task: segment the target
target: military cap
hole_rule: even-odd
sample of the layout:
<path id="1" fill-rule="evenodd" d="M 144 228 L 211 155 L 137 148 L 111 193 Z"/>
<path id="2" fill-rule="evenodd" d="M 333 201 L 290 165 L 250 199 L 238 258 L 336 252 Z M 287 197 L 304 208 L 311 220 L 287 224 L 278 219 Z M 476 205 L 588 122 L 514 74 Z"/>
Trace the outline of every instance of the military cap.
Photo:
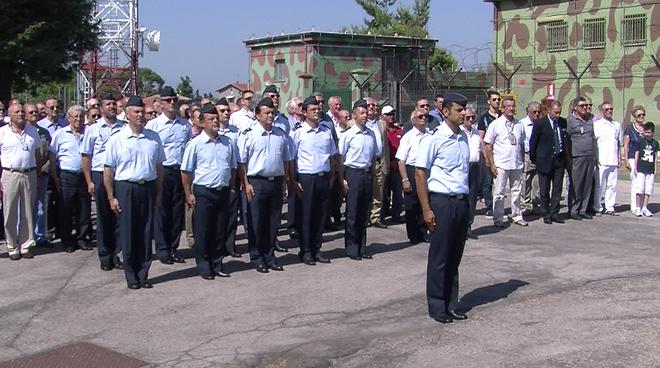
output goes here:
<path id="1" fill-rule="evenodd" d="M 138 96 L 133 96 L 129 98 L 126 104 L 126 107 L 132 107 L 130 106 L 137 107 L 144 107 L 144 103 L 142 99 Z"/>
<path id="2" fill-rule="evenodd" d="M 115 101 L 115 98 L 112 93 L 106 92 L 107 93 L 102 93 L 100 96 L 100 100 L 105 101 Z"/>
<path id="3" fill-rule="evenodd" d="M 201 112 L 203 113 L 214 114 L 218 114 L 218 112 L 215 106 L 214 105 L 209 103 L 210 104 L 206 104 L 201 107 Z"/>
<path id="4" fill-rule="evenodd" d="M 263 92 L 264 94 L 269 93 L 273 93 L 277 94 L 279 93 L 277 88 L 276 86 L 271 84 L 271 85 L 266 86 L 266 87 Z"/>
<path id="5" fill-rule="evenodd" d="M 361 99 L 357 101 L 353 104 L 353 109 L 360 107 L 367 109 L 368 108 L 368 104 L 366 100 L 365 99 Z"/>
<path id="6" fill-rule="evenodd" d="M 265 107 L 274 108 L 273 102 L 271 98 L 267 97 L 266 97 L 262 99 L 257 103 L 256 107 L 261 107 L 261 106 Z"/>
<path id="7" fill-rule="evenodd" d="M 444 104 L 453 103 L 457 104 L 465 108 L 468 102 L 468 98 L 460 93 L 448 91 L 443 93 L 444 97 Z"/>
<path id="8" fill-rule="evenodd" d="M 220 98 L 216 103 L 216 105 L 225 105 L 229 106 L 229 104 L 226 98 L 224 97 Z"/>
<path id="9" fill-rule="evenodd" d="M 160 97 L 177 97 L 177 95 L 174 89 L 170 86 L 164 86 L 161 92 L 160 93 Z"/>
<path id="10" fill-rule="evenodd" d="M 303 100 L 302 108 L 306 110 L 309 105 L 319 105 L 319 103 L 316 97 L 314 96 L 310 96 L 306 98 L 305 98 L 304 102 Z"/>

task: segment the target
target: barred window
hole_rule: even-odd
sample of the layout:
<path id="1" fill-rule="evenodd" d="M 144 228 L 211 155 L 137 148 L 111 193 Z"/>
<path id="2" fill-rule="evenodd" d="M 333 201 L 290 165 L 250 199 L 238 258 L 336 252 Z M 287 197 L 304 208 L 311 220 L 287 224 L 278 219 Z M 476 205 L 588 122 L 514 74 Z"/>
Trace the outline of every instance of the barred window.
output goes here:
<path id="1" fill-rule="evenodd" d="M 622 24 L 621 34 L 622 36 L 621 41 L 623 46 L 642 46 L 646 45 L 646 14 L 635 14 L 633 15 L 625 15 Z"/>
<path id="2" fill-rule="evenodd" d="M 554 21 L 549 23 L 546 27 L 547 33 L 547 46 L 549 52 L 553 52 L 566 51 L 568 48 L 568 24 L 564 21 Z"/>
<path id="3" fill-rule="evenodd" d="M 285 71 L 286 66 L 285 61 L 284 59 L 276 59 L 275 61 L 274 80 L 277 81 L 284 81 Z"/>
<path id="4" fill-rule="evenodd" d="M 606 43 L 605 34 L 605 19 L 603 18 L 584 19 L 583 28 L 583 49 L 593 49 L 604 48 Z"/>

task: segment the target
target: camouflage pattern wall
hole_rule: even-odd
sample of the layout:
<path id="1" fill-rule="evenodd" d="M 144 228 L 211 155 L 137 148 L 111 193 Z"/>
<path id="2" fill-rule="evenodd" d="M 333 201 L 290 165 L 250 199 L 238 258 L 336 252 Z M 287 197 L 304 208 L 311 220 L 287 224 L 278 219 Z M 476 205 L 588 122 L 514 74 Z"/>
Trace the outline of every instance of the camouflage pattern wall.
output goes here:
<path id="1" fill-rule="evenodd" d="M 546 96 L 548 83 L 555 83 L 555 97 L 564 104 L 564 113 L 566 115 L 569 101 L 577 95 L 576 82 L 565 64 L 564 59 L 579 75 L 591 61 L 591 65 L 581 80 L 580 94 L 592 98 L 594 107 L 604 101 L 611 101 L 615 108 L 615 118 L 626 123 L 630 121 L 633 106 L 640 105 L 646 108 L 648 120 L 660 123 L 660 89 L 658 85 L 659 67 L 653 57 L 660 60 L 660 0 L 596 0 L 554 1 L 505 0 L 493 2 L 496 9 L 495 22 L 495 60 L 509 75 L 520 64 L 520 71 L 513 77 L 511 85 L 512 93 L 518 94 L 521 107 L 517 115 L 524 116 L 524 106 L 531 100 L 539 101 Z M 622 46 L 623 22 L 625 16 L 637 15 L 645 19 L 645 43 L 631 46 Z M 604 20 L 604 41 L 602 47 L 585 47 L 584 25 L 597 18 Z M 551 51 L 553 34 L 549 34 L 549 25 L 564 21 L 567 25 L 567 45 L 563 50 Z M 500 89 L 505 89 L 505 81 L 499 74 L 494 81 Z"/>

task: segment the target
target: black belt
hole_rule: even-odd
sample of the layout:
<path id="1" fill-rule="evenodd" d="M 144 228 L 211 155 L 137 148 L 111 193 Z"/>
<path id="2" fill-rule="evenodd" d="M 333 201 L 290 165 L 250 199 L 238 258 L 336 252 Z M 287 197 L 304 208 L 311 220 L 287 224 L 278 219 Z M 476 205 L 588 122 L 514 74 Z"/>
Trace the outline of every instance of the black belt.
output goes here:
<path id="1" fill-rule="evenodd" d="M 430 196 L 438 196 L 451 199 L 463 200 L 467 200 L 468 198 L 468 194 L 452 194 L 438 193 L 432 192 L 431 191 Z"/>
<path id="2" fill-rule="evenodd" d="M 117 182 L 125 183 L 141 185 L 150 184 L 154 182 L 155 180 L 148 181 L 146 180 L 139 180 L 135 181 L 127 180 L 121 180 Z"/>
<path id="3" fill-rule="evenodd" d="M 209 190 L 219 192 L 221 191 L 229 188 L 228 186 L 210 187 L 202 185 L 194 184 L 193 183 L 193 187 L 203 188 Z"/>
<path id="4" fill-rule="evenodd" d="M 317 173 L 299 173 L 298 175 L 316 176 L 320 176 L 321 177 L 325 176 L 329 174 L 329 172 L 319 172 Z"/>
<path id="5" fill-rule="evenodd" d="M 269 177 L 257 175 L 252 175 L 254 176 L 248 176 L 249 179 L 256 179 L 272 181 L 279 180 L 283 178 L 283 176 L 271 176 Z"/>
<path id="6" fill-rule="evenodd" d="M 79 172 L 69 170 L 61 169 L 60 172 L 72 175 L 81 176 L 83 175 L 83 171 Z"/>
<path id="7" fill-rule="evenodd" d="M 171 170 L 180 171 L 180 165 L 171 165 L 169 166 L 163 166 L 165 170 L 166 169 Z"/>
<path id="8" fill-rule="evenodd" d="M 354 168 L 349 166 L 345 166 L 346 171 L 347 170 L 350 170 L 363 173 L 370 173 L 372 169 L 370 168 L 372 167 L 360 168 Z"/>
<path id="9" fill-rule="evenodd" d="M 2 169 L 6 171 L 12 172 L 12 173 L 16 172 L 21 173 L 28 173 L 33 171 L 37 168 L 33 167 L 25 169 L 21 169 L 5 168 L 3 167 Z"/>

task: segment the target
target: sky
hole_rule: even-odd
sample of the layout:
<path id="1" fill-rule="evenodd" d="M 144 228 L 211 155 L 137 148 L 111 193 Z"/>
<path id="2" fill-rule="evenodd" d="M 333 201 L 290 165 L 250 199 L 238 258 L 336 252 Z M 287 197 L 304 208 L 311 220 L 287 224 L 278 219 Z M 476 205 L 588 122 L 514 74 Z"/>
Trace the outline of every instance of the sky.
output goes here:
<path id="1" fill-rule="evenodd" d="M 202 93 L 211 92 L 231 82 L 248 82 L 249 55 L 243 41 L 253 36 L 257 38 L 274 35 L 303 32 L 313 28 L 317 31 L 338 31 L 341 27 L 351 25 L 362 25 L 366 14 L 354 0 L 317 1 L 289 0 L 281 2 L 240 0 L 236 1 L 204 0 L 139 0 L 139 22 L 141 27 L 162 32 L 159 52 L 150 52 L 145 48 L 144 55 L 139 61 L 140 67 L 149 67 L 162 76 L 167 85 L 177 86 L 181 76 L 188 75 L 192 81 L 192 87 Z M 493 48 L 492 4 L 477 0 L 432 0 L 428 27 L 431 37 L 438 40 L 438 46 L 449 49 L 460 64 L 467 67 L 490 62 Z M 397 5 L 410 5 L 413 0 L 398 0 Z"/>

